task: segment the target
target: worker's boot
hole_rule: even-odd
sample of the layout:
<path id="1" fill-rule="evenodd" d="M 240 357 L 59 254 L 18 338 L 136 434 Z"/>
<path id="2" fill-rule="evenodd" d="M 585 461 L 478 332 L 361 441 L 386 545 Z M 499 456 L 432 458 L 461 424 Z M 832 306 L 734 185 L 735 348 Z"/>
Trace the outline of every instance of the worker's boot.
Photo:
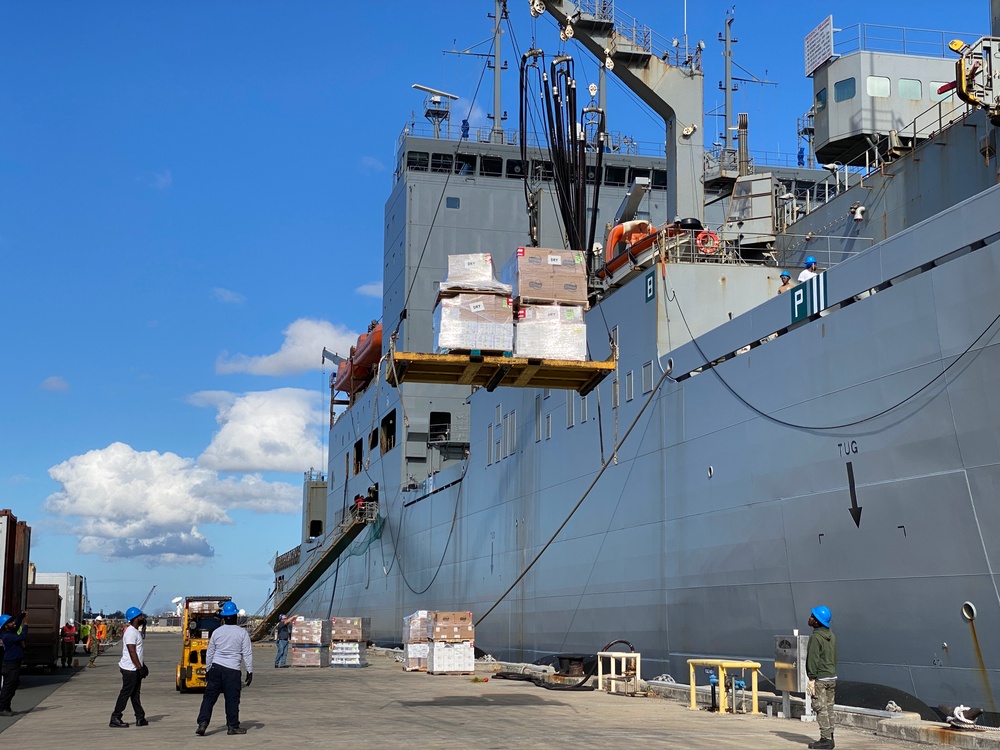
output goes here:
<path id="1" fill-rule="evenodd" d="M 227 730 L 227 735 L 239 735 L 246 734 L 247 730 L 244 728 L 237 726 L 229 726 Z"/>
<path id="2" fill-rule="evenodd" d="M 834 750 L 835 746 L 832 736 L 830 739 L 821 739 L 808 745 L 809 750 Z"/>
<path id="3" fill-rule="evenodd" d="M 196 731 L 196 735 L 200 736 L 204 736 L 206 732 L 208 726 L 208 722 L 203 722 L 198 724 Z"/>
<path id="4" fill-rule="evenodd" d="M 109 727 L 114 728 L 128 728 L 129 724 L 125 722 L 119 717 L 112 716 L 109 723 Z"/>

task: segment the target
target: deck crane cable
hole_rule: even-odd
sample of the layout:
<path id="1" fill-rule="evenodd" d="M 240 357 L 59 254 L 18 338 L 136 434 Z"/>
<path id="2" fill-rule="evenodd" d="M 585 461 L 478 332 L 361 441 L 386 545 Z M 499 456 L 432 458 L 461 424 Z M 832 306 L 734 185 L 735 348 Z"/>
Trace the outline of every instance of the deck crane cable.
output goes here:
<path id="1" fill-rule="evenodd" d="M 506 590 L 474 624 L 478 627 L 515 588 L 539 560 L 569 522 L 597 484 L 605 472 L 613 463 L 609 461 L 603 464 L 580 498 L 560 525 L 545 543 L 535 556 Z M 670 376 L 670 370 L 663 372 L 640 409 L 619 442 L 614 448 L 616 452 L 627 440 L 664 382 Z"/>
<path id="2" fill-rule="evenodd" d="M 734 397 L 757 415 L 775 424 L 794 429 L 824 431 L 854 427 L 876 419 L 902 407 L 943 377 L 966 356 L 981 339 L 989 333 L 1000 320 L 999 313 L 978 336 L 958 355 L 946 366 L 926 383 L 915 391 L 892 405 L 873 414 L 853 421 L 830 425 L 812 425 L 796 423 L 781 419 L 763 411 L 748 401 L 733 388 L 718 371 L 717 367 L 711 365 L 711 361 L 701 347 L 697 339 L 693 334 L 684 314 L 682 306 L 677 298 L 676 304 L 689 335 L 697 350 L 705 362 L 703 366 L 711 370 L 722 384 Z M 673 292 L 676 299 L 676 287 Z"/>

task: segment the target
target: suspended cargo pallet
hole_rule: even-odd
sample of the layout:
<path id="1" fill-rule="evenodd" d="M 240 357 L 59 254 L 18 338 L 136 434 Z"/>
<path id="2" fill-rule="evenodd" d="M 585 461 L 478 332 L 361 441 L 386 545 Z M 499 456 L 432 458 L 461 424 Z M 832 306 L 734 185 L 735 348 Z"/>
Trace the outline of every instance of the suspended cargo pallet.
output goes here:
<path id="1" fill-rule="evenodd" d="M 615 370 L 614 358 L 603 361 L 587 361 L 540 359 L 478 354 L 442 354 L 397 352 L 385 371 L 389 384 L 396 386 L 405 382 L 478 386 L 492 391 L 499 387 L 544 388 L 574 390 L 584 396 L 595 388 L 606 376 Z"/>

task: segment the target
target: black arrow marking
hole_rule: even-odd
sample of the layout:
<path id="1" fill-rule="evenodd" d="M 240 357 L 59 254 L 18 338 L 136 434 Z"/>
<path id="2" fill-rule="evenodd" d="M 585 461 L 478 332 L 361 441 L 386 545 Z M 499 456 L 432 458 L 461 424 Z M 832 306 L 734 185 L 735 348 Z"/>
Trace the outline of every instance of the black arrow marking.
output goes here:
<path id="1" fill-rule="evenodd" d="M 851 499 L 851 506 L 850 513 L 857 527 L 860 528 L 860 523 L 862 507 L 858 505 L 853 466 L 853 462 L 847 461 L 847 469 Z"/>

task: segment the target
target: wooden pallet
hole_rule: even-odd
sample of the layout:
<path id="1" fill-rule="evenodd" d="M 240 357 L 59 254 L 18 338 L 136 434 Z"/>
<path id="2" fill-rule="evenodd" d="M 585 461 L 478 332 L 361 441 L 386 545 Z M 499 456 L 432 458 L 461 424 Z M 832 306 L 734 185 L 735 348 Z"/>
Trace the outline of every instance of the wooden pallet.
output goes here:
<path id="1" fill-rule="evenodd" d="M 428 671 L 427 674 L 432 675 L 474 675 L 476 671 Z"/>

